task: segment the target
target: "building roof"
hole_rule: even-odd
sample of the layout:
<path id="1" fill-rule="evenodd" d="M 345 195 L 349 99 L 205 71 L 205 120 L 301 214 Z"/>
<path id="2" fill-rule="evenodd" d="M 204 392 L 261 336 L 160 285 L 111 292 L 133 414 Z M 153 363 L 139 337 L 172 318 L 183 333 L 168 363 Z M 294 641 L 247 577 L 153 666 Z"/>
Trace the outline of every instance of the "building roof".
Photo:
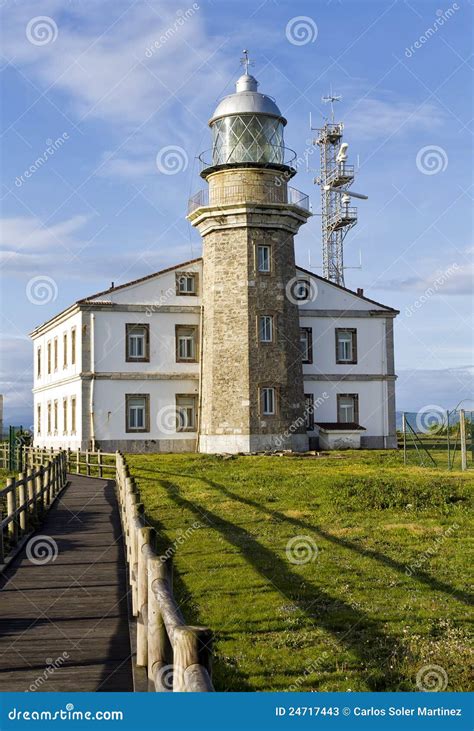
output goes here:
<path id="1" fill-rule="evenodd" d="M 399 314 L 399 310 L 397 310 L 381 303 L 369 298 L 364 295 L 331 281 L 311 271 L 297 265 L 296 264 L 296 269 L 305 273 L 320 281 L 327 283 L 336 288 L 346 292 L 363 300 L 372 304 L 374 304 L 387 310 L 394 313 Z"/>
<path id="2" fill-rule="evenodd" d="M 170 267 L 163 269 L 142 277 L 135 280 L 132 280 L 121 285 L 110 287 L 106 290 L 104 290 L 77 301 L 78 304 L 98 303 L 96 298 L 121 290 L 127 287 L 133 286 L 149 280 L 155 277 L 169 272 L 174 270 L 183 268 L 202 260 L 203 258 L 199 257 Z M 107 303 L 111 300 L 102 300 L 101 304 Z"/>
<path id="3" fill-rule="evenodd" d="M 80 299 L 34 329 L 30 334 L 30 337 L 46 325 L 52 322 L 63 315 L 70 310 L 73 311 L 75 307 L 83 307 L 89 305 L 110 305 L 111 301 L 104 296 L 141 283 L 175 270 L 184 268 L 202 261 L 202 257 L 198 257 L 155 272 L 117 286 L 111 287 L 107 289 Z M 362 300 L 381 307 L 387 311 L 398 314 L 398 310 L 389 307 L 347 288 L 337 284 L 300 266 L 296 266 L 297 270 L 305 273 L 318 280 L 337 288 L 354 296 Z"/>

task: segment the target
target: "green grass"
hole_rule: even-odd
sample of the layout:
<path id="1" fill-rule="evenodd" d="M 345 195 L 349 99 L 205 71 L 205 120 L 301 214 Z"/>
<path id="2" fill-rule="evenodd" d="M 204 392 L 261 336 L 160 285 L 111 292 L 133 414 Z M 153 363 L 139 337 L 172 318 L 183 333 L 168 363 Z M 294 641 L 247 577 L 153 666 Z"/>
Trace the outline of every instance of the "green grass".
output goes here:
<path id="1" fill-rule="evenodd" d="M 447 472 L 403 465 L 399 452 L 335 452 L 319 459 L 296 457 L 240 457 L 228 460 L 204 455 L 131 455 L 127 458 L 138 485 L 149 522 L 158 529 L 160 551 L 175 541 L 175 590 L 188 623 L 209 625 L 216 634 L 214 679 L 217 690 L 314 690 L 319 691 L 416 690 L 416 674 L 424 665 L 441 665 L 448 675 L 448 691 L 468 690 L 469 658 L 467 648 L 468 624 L 468 495 L 473 483 L 473 473 Z M 303 554 L 286 554 L 287 543 L 300 535 L 314 548 L 309 562 L 295 563 Z"/>

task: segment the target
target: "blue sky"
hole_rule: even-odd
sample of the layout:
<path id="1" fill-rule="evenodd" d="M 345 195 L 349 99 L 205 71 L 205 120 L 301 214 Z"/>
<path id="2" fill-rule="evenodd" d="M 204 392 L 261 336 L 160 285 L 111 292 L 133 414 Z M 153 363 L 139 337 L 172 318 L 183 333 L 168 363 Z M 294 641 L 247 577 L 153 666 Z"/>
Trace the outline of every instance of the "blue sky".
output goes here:
<path id="1" fill-rule="evenodd" d="M 309 194 L 315 214 L 319 212 L 319 188 L 312 183 L 318 167 L 318 151 L 311 145 L 310 112 L 316 126 L 330 110 L 320 100 L 331 89 L 343 97 L 335 112 L 344 122 L 351 160 L 361 165 L 354 188 L 370 196 L 359 205 L 359 225 L 346 237 L 345 263 L 356 267 L 362 254 L 362 269 L 347 269 L 345 282 L 350 288 L 363 287 L 367 295 L 402 311 L 396 322 L 397 408 L 415 410 L 430 404 L 448 407 L 472 396 L 472 131 L 472 2 L 453 2 L 292 2 L 231 0 L 107 2 L 80 0 L 4 1 L 1 8 L 3 105 L 2 112 L 2 382 L 7 418 L 26 423 L 31 419 L 31 347 L 26 333 L 80 297 L 200 254 L 200 239 L 185 218 L 188 197 L 202 186 L 195 157 L 211 146 L 207 122 L 220 96 L 233 91 L 243 47 L 249 48 L 261 90 L 275 97 L 287 120 L 286 145 L 307 158 L 314 171 L 300 169 L 293 186 Z M 320 218 L 315 215 L 297 237 L 297 262 L 320 273 Z M 178 148 L 177 156 L 167 156 L 167 148 Z"/>

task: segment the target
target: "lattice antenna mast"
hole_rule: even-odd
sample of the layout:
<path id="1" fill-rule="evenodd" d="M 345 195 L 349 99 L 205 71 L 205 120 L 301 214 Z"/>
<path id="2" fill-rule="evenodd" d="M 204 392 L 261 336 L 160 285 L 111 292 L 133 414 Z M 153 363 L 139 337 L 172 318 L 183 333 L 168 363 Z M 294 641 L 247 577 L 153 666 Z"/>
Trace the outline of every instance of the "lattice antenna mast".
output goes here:
<path id="1" fill-rule="evenodd" d="M 344 269 L 343 242 L 348 232 L 357 222 L 357 208 L 349 205 L 352 197 L 364 199 L 368 197 L 349 190 L 355 176 L 353 165 L 346 164 L 348 143 L 342 142 L 344 123 L 334 121 L 334 103 L 342 100 L 341 96 L 333 95 L 332 90 L 329 95 L 322 97 L 322 102 L 331 104 L 331 122 L 326 121 L 322 128 L 317 128 L 318 136 L 314 141 L 320 148 L 320 177 L 314 180 L 321 188 L 322 251 L 323 265 L 323 277 L 344 287 Z"/>

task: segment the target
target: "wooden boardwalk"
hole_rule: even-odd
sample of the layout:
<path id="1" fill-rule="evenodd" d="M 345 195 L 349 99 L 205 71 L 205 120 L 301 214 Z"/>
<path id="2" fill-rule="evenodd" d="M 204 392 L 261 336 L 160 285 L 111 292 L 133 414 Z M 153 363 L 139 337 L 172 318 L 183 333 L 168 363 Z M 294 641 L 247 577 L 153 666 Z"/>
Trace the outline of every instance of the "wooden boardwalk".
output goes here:
<path id="1" fill-rule="evenodd" d="M 120 520 L 113 481 L 69 475 L 71 483 L 50 510 L 44 522 L 6 571 L 0 581 L 0 691 L 133 691 L 125 556 L 122 541 Z"/>

